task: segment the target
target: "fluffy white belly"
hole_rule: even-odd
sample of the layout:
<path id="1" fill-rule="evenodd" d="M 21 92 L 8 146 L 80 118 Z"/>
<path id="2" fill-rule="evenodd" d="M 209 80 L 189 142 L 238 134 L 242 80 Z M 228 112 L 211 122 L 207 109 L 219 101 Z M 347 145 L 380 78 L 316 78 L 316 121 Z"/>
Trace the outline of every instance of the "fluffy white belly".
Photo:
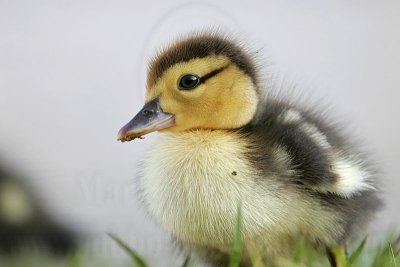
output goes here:
<path id="1" fill-rule="evenodd" d="M 300 231 L 301 225 L 305 225 L 310 215 L 308 209 L 303 206 L 292 205 L 297 202 L 302 203 L 295 191 L 285 189 L 276 177 L 260 177 L 257 170 L 253 168 L 245 157 L 246 143 L 237 134 L 220 131 L 195 131 L 177 134 L 164 134 L 155 142 L 145 161 L 141 181 L 144 197 L 150 211 L 161 224 L 178 240 L 185 243 L 215 246 L 221 246 L 230 244 L 233 237 L 239 199 L 242 204 L 244 238 L 255 238 L 262 236 L 264 242 L 277 240 L 284 234 L 295 234 Z"/>

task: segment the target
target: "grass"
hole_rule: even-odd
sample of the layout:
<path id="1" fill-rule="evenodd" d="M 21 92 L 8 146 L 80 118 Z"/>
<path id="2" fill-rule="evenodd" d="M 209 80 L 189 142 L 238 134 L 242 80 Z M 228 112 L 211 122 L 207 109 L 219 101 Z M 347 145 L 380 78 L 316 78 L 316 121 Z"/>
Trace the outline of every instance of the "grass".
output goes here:
<path id="1" fill-rule="evenodd" d="M 342 246 L 336 245 L 329 248 L 321 254 L 321 248 L 317 248 L 305 238 L 299 238 L 291 259 L 283 258 L 275 260 L 272 266 L 283 267 L 329 267 L 332 260 L 336 263 L 336 267 L 400 267 L 400 236 L 392 232 L 387 237 L 383 243 L 373 246 L 367 246 L 367 237 L 355 244 L 350 245 L 348 254 Z M 240 205 L 238 208 L 238 218 L 236 222 L 235 233 L 235 237 L 232 248 L 230 259 L 229 267 L 239 267 L 241 258 L 241 250 L 245 246 L 252 262 L 252 267 L 272 267 L 271 263 L 263 262 L 261 255 L 254 244 L 243 244 L 242 235 L 242 219 Z M 120 239 L 111 234 L 110 236 L 117 244 L 117 245 L 127 253 L 131 259 L 132 267 L 150 267 L 143 258 L 140 257 L 136 252 Z M 190 266 L 195 267 L 188 257 L 181 266 L 184 267 Z M 79 266 L 69 266 L 72 267 L 81 267 Z"/>
<path id="2" fill-rule="evenodd" d="M 110 237 L 112 239 L 129 255 L 131 259 L 134 266 L 141 267 L 146 267 L 148 266 L 145 260 L 140 257 L 137 253 L 121 240 L 115 236 L 111 234 L 108 234 Z"/>
<path id="3" fill-rule="evenodd" d="M 240 204 L 238 207 L 238 217 L 236 221 L 235 234 L 235 238 L 230 259 L 229 267 L 238 267 L 240 263 L 241 256 L 242 242 L 242 218 Z"/>
<path id="4" fill-rule="evenodd" d="M 126 267 L 152 267 L 147 260 L 142 257 L 133 249 L 122 240 L 114 235 L 109 234 L 110 237 L 121 250 L 129 256 L 129 261 L 122 259 L 110 258 L 110 256 L 94 255 L 85 250 L 78 250 L 74 253 L 66 260 L 60 261 L 60 259 L 38 253 L 24 253 L 23 255 L 10 258 L 0 257 L 0 266 L 15 267 L 44 267 L 48 266 L 55 267 L 107 267 L 111 266 Z M 400 236 L 390 233 L 383 243 L 374 245 L 370 244 L 369 240 L 365 238 L 360 241 L 350 245 L 348 255 L 345 254 L 343 248 L 336 246 L 331 248 L 332 254 L 338 263 L 338 267 L 400 267 Z M 309 242 L 305 239 L 299 239 L 296 248 L 293 253 L 292 258 L 288 259 L 283 258 L 276 261 L 274 266 L 281 267 L 330 267 L 328 257 L 321 253 Z M 232 249 L 229 267 L 238 267 L 241 256 L 241 249 L 243 242 L 241 237 L 242 223 L 238 220 L 235 230 L 236 236 Z M 272 267 L 272 263 L 263 262 L 261 255 L 254 244 L 245 244 L 253 263 L 252 267 Z M 177 267 L 195 267 L 200 266 L 187 258 L 180 263 Z"/>
<path id="5" fill-rule="evenodd" d="M 132 267 L 151 267 L 147 261 L 121 239 L 112 234 L 108 234 L 118 247 L 129 256 L 130 261 L 123 264 L 117 264 L 114 259 L 104 258 L 98 255 L 94 256 L 87 252 L 79 249 L 68 258 L 67 261 L 60 261 L 50 255 L 28 252 L 16 257 L 6 258 L 0 256 L 0 266 L 15 267 L 43 267 L 47 266 L 56 267 L 107 267 L 111 266 Z M 330 267 L 328 255 L 325 250 L 321 253 L 322 248 L 317 248 L 305 238 L 300 238 L 297 243 L 291 258 L 279 258 L 275 260 L 273 264 L 263 261 L 260 253 L 254 243 L 247 242 L 244 244 L 242 237 L 242 229 L 241 210 L 239 206 L 238 211 L 238 217 L 235 228 L 235 237 L 231 251 L 229 267 L 239 267 L 241 258 L 241 250 L 245 247 L 252 262 L 252 267 Z M 357 243 L 350 244 L 348 254 L 346 254 L 343 247 L 337 245 L 329 248 L 329 255 L 336 261 L 336 267 L 400 267 L 400 235 L 391 232 L 382 243 L 373 245 L 368 243 L 367 237 Z M 196 267 L 200 265 L 187 258 L 179 265 L 182 267 Z"/>
<path id="6" fill-rule="evenodd" d="M 400 267 L 400 236 L 394 239 L 394 235 L 390 235 L 383 244 L 377 245 L 373 247 L 367 247 L 367 238 L 365 238 L 355 246 L 351 246 L 349 254 L 347 256 L 342 246 L 333 246 L 330 249 L 338 267 Z M 312 244 L 305 239 L 300 239 L 297 244 L 295 251 L 291 259 L 280 259 L 274 262 L 274 266 L 283 267 L 319 267 L 330 266 L 328 256 L 321 256 L 320 251 L 315 248 Z M 240 253 L 242 245 L 241 232 L 241 222 L 236 223 L 236 235 L 231 254 L 229 267 L 239 267 L 241 257 Z M 129 255 L 132 260 L 132 267 L 149 267 L 141 257 L 122 241 L 112 235 L 112 239 Z M 253 263 L 253 267 L 271 267 L 271 263 L 262 262 L 259 252 L 253 252 L 250 256 Z M 183 267 L 192 266 L 188 258 L 180 265 Z M 79 266 L 70 266 L 73 267 L 81 267 Z"/>

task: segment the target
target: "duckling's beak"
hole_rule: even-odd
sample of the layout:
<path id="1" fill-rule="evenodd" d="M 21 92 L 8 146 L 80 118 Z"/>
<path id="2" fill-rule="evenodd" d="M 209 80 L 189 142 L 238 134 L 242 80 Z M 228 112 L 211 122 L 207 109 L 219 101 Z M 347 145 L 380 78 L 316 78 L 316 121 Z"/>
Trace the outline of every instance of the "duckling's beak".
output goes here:
<path id="1" fill-rule="evenodd" d="M 160 99 L 156 98 L 143 106 L 143 107 L 135 117 L 119 130 L 117 140 L 122 142 L 134 140 L 135 138 L 139 138 L 148 133 L 155 131 L 157 131 L 171 127 L 175 125 L 175 115 L 163 112 L 160 106 L 159 100 Z"/>

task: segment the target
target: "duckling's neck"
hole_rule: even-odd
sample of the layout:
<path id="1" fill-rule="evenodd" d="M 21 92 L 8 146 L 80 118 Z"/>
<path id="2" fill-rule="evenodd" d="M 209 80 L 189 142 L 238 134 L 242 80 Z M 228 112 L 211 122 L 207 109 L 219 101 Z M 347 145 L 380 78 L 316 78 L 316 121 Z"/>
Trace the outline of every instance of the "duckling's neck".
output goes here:
<path id="1" fill-rule="evenodd" d="M 151 212 L 160 223 L 171 232 L 177 239 L 188 242 L 207 244 L 223 243 L 229 244 L 236 220 L 237 206 L 242 193 L 245 193 L 247 185 L 251 184 L 247 179 L 256 175 L 243 156 L 245 145 L 238 133 L 220 130 L 194 130 L 178 133 L 161 134 L 149 152 L 144 164 L 143 173 L 141 184 L 145 199 Z M 243 184 L 241 189 L 239 184 Z"/>
<path id="2" fill-rule="evenodd" d="M 244 164 L 243 154 L 246 152 L 246 143 L 242 136 L 237 132 L 226 130 L 208 130 L 201 129 L 197 130 L 193 130 L 176 133 L 167 133 L 160 136 L 154 144 L 149 160 L 156 160 L 164 166 L 172 166 L 173 171 L 186 170 L 193 168 L 203 173 L 208 171 L 212 172 L 214 176 L 223 177 L 231 177 L 232 173 L 236 173 L 235 177 L 239 172 L 238 168 Z M 222 169 L 219 167 L 222 163 L 226 167 Z"/>

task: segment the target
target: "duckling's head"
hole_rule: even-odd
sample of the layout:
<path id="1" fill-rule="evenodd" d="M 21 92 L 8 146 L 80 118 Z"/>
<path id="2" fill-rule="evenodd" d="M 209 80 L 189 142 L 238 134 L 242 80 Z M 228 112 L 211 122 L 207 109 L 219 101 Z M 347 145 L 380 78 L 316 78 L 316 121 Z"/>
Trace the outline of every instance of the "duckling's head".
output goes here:
<path id="1" fill-rule="evenodd" d="M 118 132 L 118 141 L 129 141 L 153 131 L 166 131 L 177 132 L 198 129 L 232 129 L 240 127 L 248 123 L 254 116 L 258 101 L 256 68 L 251 58 L 242 47 L 231 40 L 227 37 L 214 34 L 203 34 L 189 37 L 176 42 L 160 53 L 150 63 L 147 80 L 145 105 L 135 117 Z"/>

